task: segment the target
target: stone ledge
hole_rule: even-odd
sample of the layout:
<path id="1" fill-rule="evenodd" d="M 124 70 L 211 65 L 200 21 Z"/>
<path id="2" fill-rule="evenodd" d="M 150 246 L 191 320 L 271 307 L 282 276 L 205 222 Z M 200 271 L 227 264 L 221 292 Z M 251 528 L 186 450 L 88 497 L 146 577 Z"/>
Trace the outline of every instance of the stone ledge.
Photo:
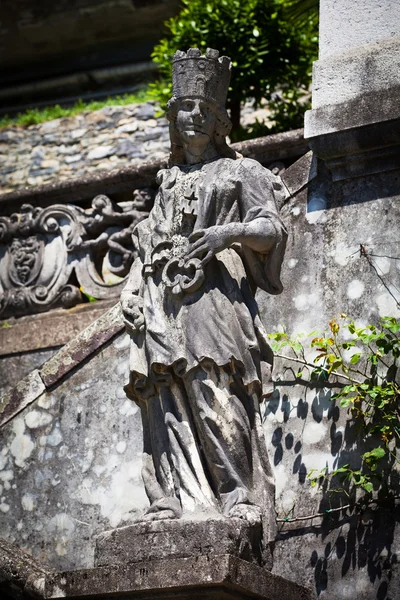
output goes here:
<path id="1" fill-rule="evenodd" d="M 52 348 L 66 344 L 103 314 L 117 302 L 117 297 L 113 299 L 78 305 L 70 309 L 54 309 L 44 313 L 16 318 L 11 318 L 0 322 L 0 356 L 7 356 L 19 353 Z"/>
<path id="2" fill-rule="evenodd" d="M 361 94 L 345 102 L 332 104 L 306 111 L 305 116 L 305 126 L 304 135 L 309 142 L 316 137 L 373 125 L 400 119 L 400 105 L 398 100 L 400 96 L 400 85 L 388 89 L 378 90 Z"/>
<path id="3" fill-rule="evenodd" d="M 400 168 L 400 106 L 398 100 L 400 93 L 400 86 L 387 90 L 383 90 L 359 96 L 345 103 L 330 105 L 306 112 L 305 119 L 305 134 L 314 153 L 325 162 L 332 174 L 333 181 L 357 177 L 394 170 Z"/>
<path id="4" fill-rule="evenodd" d="M 124 324 L 122 320 L 120 304 L 118 303 L 82 331 L 46 362 L 40 369 L 35 369 L 14 387 L 0 398 L 0 427 L 6 423 L 27 406 L 33 402 L 44 392 L 60 381 L 64 376 L 77 367 L 87 358 L 124 329 Z"/>
<path id="5" fill-rule="evenodd" d="M 119 302 L 73 339 L 43 365 L 39 372 L 44 383 L 47 389 L 54 385 L 70 371 L 81 363 L 103 345 L 125 328 L 124 324 L 122 320 L 121 310 Z"/>
<path id="6" fill-rule="evenodd" d="M 51 574 L 51 570 L 44 568 L 30 555 L 18 547 L 0 538 L 0 591 L 11 593 L 15 588 L 23 592 L 22 600 L 27 597 L 44 598 L 46 578 Z"/>
<path id="7" fill-rule="evenodd" d="M 304 587 L 239 558 L 228 555 L 204 556 L 147 561 L 126 565 L 118 565 L 73 571 L 56 572 L 41 564 L 20 548 L 0 538 L 0 576 L 1 590 L 21 600 L 27 600 L 32 597 L 47 600 L 58 600 L 72 598 L 86 598 L 129 597 L 138 600 L 201 600 L 247 600 L 251 598 L 262 600 L 311 600 L 311 591 Z"/>
<path id="8" fill-rule="evenodd" d="M 109 596 L 118 597 L 129 593 L 129 598 L 144 600 L 175 600 L 179 598 L 183 600 L 247 600 L 251 598 L 262 600 L 311 600 L 311 592 L 304 587 L 275 575 L 258 566 L 228 555 L 206 556 L 140 562 L 133 565 L 123 565 L 60 573 L 49 577 L 46 582 L 45 598 L 51 600 L 70 598 L 87 598 L 98 596 L 105 598 Z"/>
<path id="9" fill-rule="evenodd" d="M 188 520 L 184 519 L 143 522 L 105 532 L 99 535 L 96 540 L 95 561 L 95 566 L 122 565 L 139 562 L 150 562 L 172 558 L 184 558 L 228 554 L 252 562 L 262 563 L 263 548 L 261 548 L 262 530 L 261 523 L 250 524 L 242 519 L 231 519 L 219 517 L 200 520 Z"/>
<path id="10" fill-rule="evenodd" d="M 379 40 L 374 40 L 366 44 L 359 45 L 328 57 L 324 57 L 313 64 L 313 81 L 312 104 L 313 109 L 318 109 L 325 106 L 349 102 L 355 97 L 371 93 L 378 95 L 382 91 L 400 86 L 400 38 L 397 30 L 397 36 Z M 379 109 L 378 102 L 375 109 Z"/>
<path id="11" fill-rule="evenodd" d="M 0 195 L 0 214 L 5 214 L 16 211 L 23 203 L 38 204 L 43 207 L 55 203 L 71 203 L 78 204 L 89 201 L 98 194 L 111 194 L 130 193 L 136 188 L 154 186 L 157 171 L 167 166 L 166 160 L 157 160 L 144 161 L 141 165 L 127 167 L 110 171 L 99 171 L 98 173 L 64 181 L 45 184 Z M 263 163 L 289 158 L 299 157 L 308 150 L 308 145 L 303 136 L 303 128 L 292 131 L 281 133 L 232 144 L 233 148 L 244 156 L 255 159 Z"/>
<path id="12" fill-rule="evenodd" d="M 37 369 L 18 382 L 18 384 L 0 398 L 0 427 L 8 422 L 26 407 L 36 400 L 46 389 L 42 379 L 38 370 Z"/>
<path id="13" fill-rule="evenodd" d="M 314 137 L 309 140 L 313 152 L 324 161 L 331 172 L 333 181 L 337 181 L 396 170 L 400 168 L 400 119 L 389 121 L 381 122 L 367 126 Z"/>

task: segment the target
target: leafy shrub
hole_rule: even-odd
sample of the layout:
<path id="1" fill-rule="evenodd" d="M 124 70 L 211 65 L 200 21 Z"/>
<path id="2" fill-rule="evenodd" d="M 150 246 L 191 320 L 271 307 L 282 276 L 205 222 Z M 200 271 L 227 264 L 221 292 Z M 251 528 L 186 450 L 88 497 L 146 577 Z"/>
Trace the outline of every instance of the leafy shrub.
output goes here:
<path id="1" fill-rule="evenodd" d="M 291 360 L 302 366 L 295 376 L 301 381 L 308 371 L 311 381 L 322 383 L 329 382 L 338 386 L 338 391 L 330 398 L 348 411 L 351 423 L 358 433 L 360 456 L 358 469 L 348 463 L 342 464 L 339 454 L 337 466 L 329 474 L 326 468 L 319 472 L 314 470 L 309 473 L 312 487 L 321 483 L 321 489 L 329 494 L 340 492 L 362 504 L 367 504 L 376 499 L 387 501 L 398 495 L 398 472 L 400 468 L 400 384 L 397 376 L 400 354 L 400 321 L 393 317 L 382 317 L 378 325 L 357 326 L 354 320 L 343 314 L 339 323 L 335 318 L 329 324 L 329 334 L 319 334 L 311 340 L 310 347 L 318 352 L 312 364 L 306 358 L 305 349 L 300 339 L 292 339 L 285 333 L 271 334 L 273 348 L 277 356 Z M 283 348 L 290 348 L 292 355 L 284 356 L 280 354 Z M 342 484 L 338 489 L 337 480 Z"/>
<path id="2" fill-rule="evenodd" d="M 198 47 L 203 52 L 209 47 L 218 49 L 220 53 L 231 57 L 233 68 L 231 84 L 228 95 L 228 103 L 234 128 L 233 137 L 244 136 L 240 131 L 240 106 L 249 98 L 257 108 L 264 97 L 271 111 L 271 120 L 275 121 L 275 125 L 269 129 L 269 133 L 295 128 L 302 125 L 305 106 L 300 97 L 309 87 L 311 76 L 311 65 L 317 54 L 317 35 L 315 21 L 308 19 L 300 28 L 291 24 L 285 17 L 285 0 L 183 0 L 181 12 L 166 22 L 168 33 L 154 49 L 152 57 L 159 66 L 162 81 L 155 86 L 156 95 L 164 107 L 172 94 L 171 73 L 173 55 L 177 49 L 186 50 L 191 47 Z"/>

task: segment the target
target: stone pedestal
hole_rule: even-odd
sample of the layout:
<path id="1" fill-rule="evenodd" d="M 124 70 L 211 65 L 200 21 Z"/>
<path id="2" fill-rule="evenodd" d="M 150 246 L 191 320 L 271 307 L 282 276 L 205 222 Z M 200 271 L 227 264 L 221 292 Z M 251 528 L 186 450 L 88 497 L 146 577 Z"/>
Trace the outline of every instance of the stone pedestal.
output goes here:
<path id="1" fill-rule="evenodd" d="M 246 600 L 252 599 L 265 600 L 311 600 L 311 595 L 308 590 L 292 582 L 274 575 L 260 567 L 230 555 L 214 556 L 207 555 L 189 558 L 174 558 L 136 563 L 128 565 L 121 565 L 57 574 L 52 578 L 47 587 L 46 599 L 57 600 L 68 598 L 87 598 L 94 597 L 104 599 L 110 596 L 114 598 L 131 598 L 137 600 Z"/>
<path id="2" fill-rule="evenodd" d="M 252 525 L 241 519 L 212 519 L 191 521 L 182 519 L 139 523 L 105 532 L 96 539 L 95 566 L 116 565 L 161 560 L 172 557 L 177 559 L 221 555 L 229 555 L 264 566 L 272 567 L 266 558 L 269 554 L 262 546 L 262 527 L 260 523 Z"/>
<path id="3" fill-rule="evenodd" d="M 313 66 L 312 110 L 307 112 L 305 118 L 305 136 L 316 155 L 324 160 L 332 173 L 333 181 L 393 170 L 400 167 L 400 36 L 400 13 L 397 0 L 387 0 L 383 5 L 371 0 L 364 0 L 354 3 L 343 0 L 321 0 L 320 21 L 320 46 L 319 59 Z"/>
<path id="4" fill-rule="evenodd" d="M 262 600 L 310 600 L 310 593 L 307 589 L 273 574 L 264 567 L 269 555 L 262 543 L 262 527 L 260 523 L 251 524 L 241 519 L 215 518 L 195 521 L 177 520 L 141 523 L 106 532 L 97 537 L 94 569 L 54 574 L 47 580 L 46 597 L 50 599 L 98 596 L 104 598 L 109 596 L 134 598 L 138 600 L 170 600 L 174 599 L 189 600 L 243 600 L 251 598 Z"/>

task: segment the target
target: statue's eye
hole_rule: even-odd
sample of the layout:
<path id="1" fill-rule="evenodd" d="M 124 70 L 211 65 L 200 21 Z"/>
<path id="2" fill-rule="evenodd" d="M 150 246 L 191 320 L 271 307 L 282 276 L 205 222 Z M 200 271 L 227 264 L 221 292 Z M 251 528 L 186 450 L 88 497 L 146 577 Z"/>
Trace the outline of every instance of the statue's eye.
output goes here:
<path id="1" fill-rule="evenodd" d="M 211 111 L 210 110 L 207 104 L 205 104 L 201 103 L 199 106 L 200 110 L 203 115 L 209 115 L 207 114 Z"/>
<path id="2" fill-rule="evenodd" d="M 184 103 L 183 101 L 182 108 L 185 110 L 189 111 L 193 109 L 193 102 L 187 101 L 185 101 Z"/>

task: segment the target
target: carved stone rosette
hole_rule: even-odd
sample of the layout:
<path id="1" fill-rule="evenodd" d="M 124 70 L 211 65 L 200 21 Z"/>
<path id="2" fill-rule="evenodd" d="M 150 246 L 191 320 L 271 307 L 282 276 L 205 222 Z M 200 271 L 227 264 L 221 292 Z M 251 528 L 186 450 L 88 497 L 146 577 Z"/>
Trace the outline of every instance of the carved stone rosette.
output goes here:
<path id="1" fill-rule="evenodd" d="M 154 197 L 149 189 L 135 190 L 133 201 L 116 204 L 103 194 L 93 199 L 91 208 L 85 209 L 72 205 L 55 204 L 46 208 L 34 207 L 28 204 L 22 206 L 19 213 L 0 217 L 0 319 L 47 311 L 55 307 L 69 308 L 86 299 L 104 299 L 119 296 L 135 255 L 132 239 L 132 232 L 136 224 L 147 217 Z"/>

